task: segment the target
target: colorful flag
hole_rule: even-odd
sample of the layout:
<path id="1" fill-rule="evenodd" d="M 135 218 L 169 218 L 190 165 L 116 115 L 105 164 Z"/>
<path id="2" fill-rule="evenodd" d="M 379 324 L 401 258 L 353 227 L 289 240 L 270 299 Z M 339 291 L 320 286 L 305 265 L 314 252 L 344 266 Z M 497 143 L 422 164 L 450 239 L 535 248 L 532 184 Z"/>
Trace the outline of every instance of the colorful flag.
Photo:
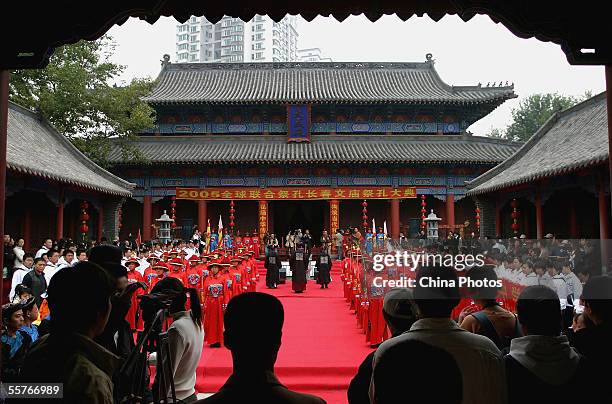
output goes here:
<path id="1" fill-rule="evenodd" d="M 375 220 L 376 219 L 372 218 L 372 233 L 374 237 L 377 233 L 376 231 Z"/>
<path id="2" fill-rule="evenodd" d="M 386 238 L 387 236 L 387 230 L 386 219 L 384 222 L 383 233 L 385 236 Z"/>
<path id="3" fill-rule="evenodd" d="M 207 219 L 207 227 L 205 237 L 206 252 L 208 253 L 212 252 L 210 250 L 210 240 L 211 234 L 210 219 Z"/>
<path id="4" fill-rule="evenodd" d="M 223 238 L 222 234 L 223 226 L 222 219 L 221 215 L 219 215 L 218 232 L 218 240 L 219 245 L 221 245 Z"/>
<path id="5" fill-rule="evenodd" d="M 142 241 L 141 232 L 139 228 L 137 236 L 135 240 L 136 246 L 139 251 Z"/>

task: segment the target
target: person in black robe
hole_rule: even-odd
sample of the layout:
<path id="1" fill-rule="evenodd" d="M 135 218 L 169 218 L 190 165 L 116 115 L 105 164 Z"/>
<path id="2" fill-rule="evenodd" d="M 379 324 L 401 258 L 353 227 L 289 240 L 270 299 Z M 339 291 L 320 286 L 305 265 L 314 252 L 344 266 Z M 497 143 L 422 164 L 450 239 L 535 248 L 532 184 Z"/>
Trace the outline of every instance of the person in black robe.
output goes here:
<path id="1" fill-rule="evenodd" d="M 306 288 L 307 278 L 306 276 L 307 268 L 306 262 L 307 258 L 306 252 L 303 244 L 301 243 L 297 245 L 297 246 L 291 257 L 290 261 L 290 265 L 292 273 L 292 288 L 294 292 L 299 293 L 303 292 Z"/>
<path id="2" fill-rule="evenodd" d="M 265 260 L 266 276 L 266 286 L 269 288 L 277 288 L 279 281 L 279 274 L 280 260 L 277 251 L 276 246 L 269 246 L 268 253 Z"/>
<path id="3" fill-rule="evenodd" d="M 317 260 L 317 283 L 321 284 L 321 288 L 328 288 L 328 285 L 331 281 L 330 275 L 331 265 L 331 258 L 326 249 L 323 249 Z"/>

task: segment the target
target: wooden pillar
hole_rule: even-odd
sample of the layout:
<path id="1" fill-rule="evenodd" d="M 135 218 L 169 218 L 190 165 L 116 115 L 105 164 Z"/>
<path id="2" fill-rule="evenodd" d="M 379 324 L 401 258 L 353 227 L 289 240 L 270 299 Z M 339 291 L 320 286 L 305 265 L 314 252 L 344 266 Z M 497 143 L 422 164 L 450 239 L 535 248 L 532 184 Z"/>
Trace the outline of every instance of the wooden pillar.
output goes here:
<path id="1" fill-rule="evenodd" d="M 602 269 L 605 274 L 609 259 L 608 248 L 609 230 L 608 226 L 609 216 L 605 194 L 604 180 L 603 179 L 598 182 L 600 182 L 598 189 L 598 200 L 599 222 L 599 226 L 600 232 L 599 236 L 601 243 L 601 247 Z"/>
<path id="2" fill-rule="evenodd" d="M 56 221 L 56 240 L 59 240 L 63 238 L 63 234 L 64 210 L 64 195 L 63 190 L 60 189 L 60 194 L 57 208 Z"/>
<path id="3" fill-rule="evenodd" d="M 6 158 L 7 154 L 8 120 L 8 101 L 9 79 L 9 70 L 1 70 L 0 73 L 0 194 L 0 230 L 4 236 L 5 219 L 6 183 L 6 170 L 7 162 Z M 5 303 L 5 297 L 3 285 L 4 282 L 0 279 L 0 303 Z M 0 255 L 0 269 L 4 267 L 3 259 L 5 255 Z M 11 267 L 13 263 L 6 263 Z"/>
<path id="4" fill-rule="evenodd" d="M 101 206 L 99 210 L 98 208 L 98 216 L 97 235 L 97 240 L 100 241 L 103 236 L 104 222 L 104 216 L 103 211 L 104 211 L 102 207 Z"/>
<path id="5" fill-rule="evenodd" d="M 606 85 L 607 110 L 608 124 L 608 139 L 609 155 L 612 156 L 612 65 L 606 65 L 605 69 Z M 610 188 L 610 198 L 612 198 L 612 164 L 610 164 L 610 158 L 609 156 L 608 163 L 609 176 Z M 612 202 L 611 207 L 612 209 Z"/>
<path id="6" fill-rule="evenodd" d="M 449 226 L 449 230 L 450 230 L 454 231 L 455 227 L 455 213 L 454 194 L 450 193 L 447 193 L 446 198 L 446 215 L 447 225 Z"/>
<path id="7" fill-rule="evenodd" d="M 399 240 L 400 228 L 400 199 L 391 199 L 390 203 L 391 217 L 391 238 L 395 240 Z"/>
<path id="8" fill-rule="evenodd" d="M 206 233 L 207 225 L 207 201 L 205 200 L 199 200 L 197 201 L 198 213 L 198 228 L 201 233 Z"/>
<path id="9" fill-rule="evenodd" d="M 152 218 L 152 197 L 149 195 L 145 195 L 143 202 L 143 223 L 142 236 L 143 240 L 151 240 L 152 236 L 151 230 Z"/>
<path id="10" fill-rule="evenodd" d="M 578 238 L 578 227 L 576 207 L 575 200 L 573 199 L 569 199 L 569 222 L 570 236 L 573 240 L 574 239 Z"/>
<path id="11" fill-rule="evenodd" d="M 536 238 L 538 239 L 542 239 L 543 237 L 543 216 L 542 207 L 541 194 L 539 190 L 536 190 L 535 204 L 536 216 Z"/>
<path id="12" fill-rule="evenodd" d="M 498 200 L 497 202 L 496 200 L 495 209 L 495 237 L 502 237 L 502 217 L 501 213 L 502 209 L 501 205 Z"/>
<path id="13" fill-rule="evenodd" d="M 30 240 L 31 234 L 31 211 L 30 206 L 26 205 L 24 209 L 23 230 L 22 228 L 23 233 L 24 245 L 24 250 L 29 251 L 31 246 Z"/>

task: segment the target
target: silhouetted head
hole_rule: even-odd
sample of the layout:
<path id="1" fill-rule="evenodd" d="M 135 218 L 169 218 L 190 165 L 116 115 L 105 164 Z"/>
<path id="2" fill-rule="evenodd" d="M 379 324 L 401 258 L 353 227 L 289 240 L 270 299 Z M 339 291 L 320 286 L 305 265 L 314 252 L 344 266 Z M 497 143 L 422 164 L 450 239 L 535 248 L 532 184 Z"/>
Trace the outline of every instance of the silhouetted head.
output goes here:
<path id="1" fill-rule="evenodd" d="M 414 290 L 414 298 L 421 318 L 432 317 L 450 317 L 453 308 L 458 305 L 460 298 L 460 294 L 458 284 L 458 279 L 454 268 L 447 266 L 432 265 L 420 268 L 417 274 L 417 281 Z"/>
<path id="2" fill-rule="evenodd" d="M 605 324 L 609 326 L 612 321 L 612 277 L 605 275 L 591 277 L 584 286 L 581 298 L 585 308 L 585 313 L 596 325 Z"/>
<path id="3" fill-rule="evenodd" d="M 523 327 L 525 334 L 533 335 L 558 336 L 561 332 L 562 325 L 561 308 L 559 299 L 557 293 L 549 287 L 542 285 L 526 287 L 521 293 L 517 301 L 517 314 L 520 323 Z"/>
<path id="4" fill-rule="evenodd" d="M 458 404 L 462 402 L 462 377 L 459 367 L 451 354 L 441 349 L 416 340 L 406 340 L 397 343 L 382 351 L 377 358 L 373 373 L 373 379 L 375 387 L 375 400 L 377 404 L 402 404 L 407 402 L 437 404 Z M 406 391 L 406 374 L 410 374 L 410 385 L 416 387 Z"/>
<path id="5" fill-rule="evenodd" d="M 249 292 L 233 297 L 229 302 L 224 317 L 224 323 L 225 329 L 224 334 L 225 346 L 231 350 L 234 363 L 234 373 L 240 369 L 272 369 L 281 344 L 282 328 L 284 320 L 284 310 L 280 301 L 275 297 L 267 294 L 255 292 Z"/>

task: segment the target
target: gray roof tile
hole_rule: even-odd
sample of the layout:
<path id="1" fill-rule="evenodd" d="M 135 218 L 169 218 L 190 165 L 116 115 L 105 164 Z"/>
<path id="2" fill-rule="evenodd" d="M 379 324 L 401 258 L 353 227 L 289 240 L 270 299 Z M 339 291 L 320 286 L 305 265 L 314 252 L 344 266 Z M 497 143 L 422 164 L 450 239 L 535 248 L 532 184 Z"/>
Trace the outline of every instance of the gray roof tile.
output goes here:
<path id="1" fill-rule="evenodd" d="M 69 140 L 59 133 L 47 122 L 35 113 L 13 103 L 9 103 L 8 124 L 7 168 L 13 171 L 64 183 L 112 195 L 129 196 L 134 185 L 112 174 L 95 164 L 79 151 Z"/>
<path id="2" fill-rule="evenodd" d="M 391 103 L 466 104 L 489 103 L 494 107 L 515 96 L 513 85 L 500 87 L 464 86 L 450 86 L 442 81 L 435 70 L 433 60 L 422 63 L 340 63 L 334 62 L 282 63 L 186 63 L 165 65 L 151 94 L 143 99 L 153 104 L 188 104 L 192 103 L 211 104 L 297 103 Z"/>
<path id="3" fill-rule="evenodd" d="M 221 137 L 217 135 L 182 136 L 142 136 L 135 144 L 149 164 L 229 164 L 240 163 L 263 164 L 318 164 L 341 163 L 381 163 L 394 164 L 417 163 L 460 163 L 495 164 L 504 160 L 520 147 L 519 143 L 481 137 L 453 135 L 369 135 L 312 135 L 312 143 L 287 143 L 287 137 L 279 135 L 234 135 Z M 119 164 L 143 164 L 138 162 L 123 161 L 120 145 L 115 145 L 109 156 L 110 161 Z"/>
<path id="4" fill-rule="evenodd" d="M 557 114 L 552 117 L 513 155 L 501 164 L 470 182 L 469 186 L 469 194 L 474 195 L 486 193 L 548 177 L 561 175 L 583 168 L 606 162 L 608 158 L 608 135 L 606 97 L 605 92 Z"/>

